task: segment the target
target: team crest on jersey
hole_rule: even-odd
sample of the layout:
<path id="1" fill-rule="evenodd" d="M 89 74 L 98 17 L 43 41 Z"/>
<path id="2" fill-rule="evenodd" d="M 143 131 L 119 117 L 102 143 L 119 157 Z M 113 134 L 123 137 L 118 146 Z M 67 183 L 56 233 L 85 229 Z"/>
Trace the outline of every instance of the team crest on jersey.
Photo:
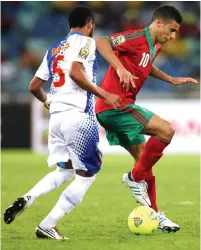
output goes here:
<path id="1" fill-rule="evenodd" d="M 141 219 L 137 217 L 134 218 L 134 223 L 136 227 L 139 227 L 142 223 L 143 222 L 142 219 Z"/>
<path id="2" fill-rule="evenodd" d="M 114 46 L 119 45 L 122 43 L 124 43 L 126 40 L 124 36 L 122 35 L 118 35 L 120 36 L 112 37 L 111 36 L 112 43 Z"/>
<path id="3" fill-rule="evenodd" d="M 85 47 L 81 49 L 79 53 L 79 56 L 77 56 L 83 59 L 86 59 L 89 54 L 89 49 L 86 47 Z"/>
<path id="4" fill-rule="evenodd" d="M 82 48 L 81 49 L 78 56 L 79 57 L 85 60 L 89 54 L 89 49 L 91 45 L 92 40 L 89 38 L 88 38 L 86 42 L 86 45 Z"/>

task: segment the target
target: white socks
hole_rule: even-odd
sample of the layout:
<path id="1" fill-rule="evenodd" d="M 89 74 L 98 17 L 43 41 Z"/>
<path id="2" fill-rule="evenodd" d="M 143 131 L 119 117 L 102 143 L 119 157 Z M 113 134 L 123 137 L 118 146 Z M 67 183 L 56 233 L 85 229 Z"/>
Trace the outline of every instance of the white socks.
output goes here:
<path id="1" fill-rule="evenodd" d="M 49 229 L 55 226 L 60 219 L 64 217 L 64 215 L 69 213 L 79 204 L 80 204 L 85 194 L 91 185 L 95 180 L 95 176 L 91 177 L 82 177 L 78 175 L 75 175 L 75 179 L 62 193 L 58 201 L 55 206 L 46 218 L 40 223 L 40 227 L 45 229 Z"/>
<path id="2" fill-rule="evenodd" d="M 54 190 L 62 184 L 69 180 L 74 176 L 75 172 L 75 170 L 73 169 L 63 169 L 59 167 L 58 166 L 56 170 L 51 172 L 48 174 L 42 179 L 27 193 L 24 196 L 27 201 L 27 207 L 29 207 L 37 197 L 41 196 L 49 192 Z M 28 195 L 28 200 L 27 198 Z"/>

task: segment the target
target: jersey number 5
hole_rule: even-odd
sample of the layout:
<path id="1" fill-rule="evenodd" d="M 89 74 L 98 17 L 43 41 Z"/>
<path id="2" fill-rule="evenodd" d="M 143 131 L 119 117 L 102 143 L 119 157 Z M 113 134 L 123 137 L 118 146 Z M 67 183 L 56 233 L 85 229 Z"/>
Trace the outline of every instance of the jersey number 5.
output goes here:
<path id="1" fill-rule="evenodd" d="M 150 55 L 145 53 L 145 51 L 142 56 L 141 62 L 140 62 L 139 66 L 141 66 L 146 67 L 149 61 Z"/>
<path id="2" fill-rule="evenodd" d="M 53 83 L 55 87 L 62 87 L 60 86 L 64 85 L 65 81 L 65 75 L 62 69 L 60 68 L 58 68 L 58 61 L 60 61 L 64 59 L 64 55 L 59 55 L 55 57 L 53 61 L 52 67 L 53 69 L 53 73 L 58 75 L 59 78 L 58 81 L 54 81 Z"/>

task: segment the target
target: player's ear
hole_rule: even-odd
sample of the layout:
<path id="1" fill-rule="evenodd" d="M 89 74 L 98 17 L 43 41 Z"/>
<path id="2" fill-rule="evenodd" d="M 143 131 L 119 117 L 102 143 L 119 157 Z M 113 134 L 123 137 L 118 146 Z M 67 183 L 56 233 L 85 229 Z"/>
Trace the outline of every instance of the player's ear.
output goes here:
<path id="1" fill-rule="evenodd" d="M 161 19 L 157 19 L 156 22 L 157 27 L 158 27 L 162 26 L 160 25 L 163 24 L 163 20 Z"/>
<path id="2" fill-rule="evenodd" d="M 91 20 L 89 21 L 88 22 L 88 28 L 91 29 L 93 28 L 93 21 Z"/>

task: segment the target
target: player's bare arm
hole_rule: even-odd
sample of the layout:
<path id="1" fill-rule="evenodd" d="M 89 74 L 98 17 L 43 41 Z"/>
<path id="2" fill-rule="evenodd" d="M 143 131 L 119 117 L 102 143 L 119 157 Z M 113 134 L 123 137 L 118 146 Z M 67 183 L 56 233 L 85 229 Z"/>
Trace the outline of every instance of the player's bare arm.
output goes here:
<path id="1" fill-rule="evenodd" d="M 152 70 L 150 74 L 150 76 L 152 76 L 153 77 L 164 81 L 170 83 L 174 85 L 179 85 L 183 84 L 188 83 L 198 84 L 199 82 L 195 79 L 188 77 L 180 77 L 176 78 L 168 75 L 153 65 Z"/>
<path id="2" fill-rule="evenodd" d="M 50 96 L 45 93 L 42 88 L 42 86 L 45 82 L 45 81 L 35 76 L 31 81 L 30 84 L 29 89 L 32 94 L 40 101 L 45 104 L 43 105 L 48 109 L 49 109 L 49 105 L 51 101 L 50 98 Z"/>
<path id="3" fill-rule="evenodd" d="M 75 81 L 78 86 L 83 89 L 90 92 L 98 97 L 99 97 L 105 101 L 103 102 L 105 102 L 110 105 L 115 109 L 120 107 L 120 104 L 121 100 L 119 96 L 112 94 L 109 93 L 104 90 L 91 82 L 88 78 L 85 73 L 83 64 L 80 62 L 76 62 L 76 61 L 72 63 L 71 69 L 69 73 L 69 76 L 73 79 L 71 80 Z"/>
<path id="4" fill-rule="evenodd" d="M 103 37 L 101 37 L 96 40 L 96 46 L 101 55 L 105 58 L 105 60 L 113 66 L 116 70 L 124 89 L 127 91 L 128 91 L 129 89 L 130 83 L 134 89 L 135 87 L 134 80 L 138 78 L 138 77 L 133 76 L 130 72 L 125 69 L 121 62 L 115 55 L 113 52 L 112 46 L 111 45 L 107 38 Z"/>

